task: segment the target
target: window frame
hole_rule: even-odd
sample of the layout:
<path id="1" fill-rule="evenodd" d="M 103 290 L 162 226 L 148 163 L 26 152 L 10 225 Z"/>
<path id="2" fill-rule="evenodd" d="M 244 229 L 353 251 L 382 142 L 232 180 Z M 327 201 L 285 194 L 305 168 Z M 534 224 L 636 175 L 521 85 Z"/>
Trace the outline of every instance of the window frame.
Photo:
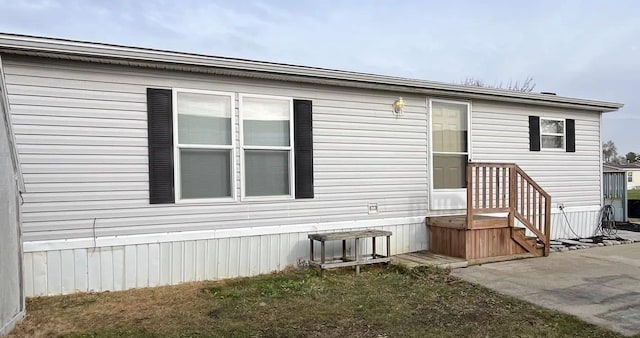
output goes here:
<path id="1" fill-rule="evenodd" d="M 240 93 L 238 101 L 239 110 L 238 119 L 239 120 L 240 160 L 241 200 L 245 201 L 262 201 L 285 200 L 291 200 L 295 199 L 295 155 L 294 132 L 294 112 L 293 97 L 258 94 L 250 94 Z M 244 144 L 243 103 L 244 98 L 255 98 L 272 99 L 289 101 L 289 146 L 253 146 Z M 266 150 L 289 151 L 289 195 L 250 196 L 246 196 L 246 187 L 245 150 Z"/>
<path id="2" fill-rule="evenodd" d="M 237 165 L 236 160 L 236 123 L 235 119 L 236 111 L 236 93 L 195 89 L 177 88 L 172 88 L 172 95 L 173 140 L 174 164 L 174 188 L 175 204 L 195 203 L 228 202 L 233 202 L 237 201 L 236 183 L 237 185 L 236 169 Z M 230 98 L 231 106 L 230 105 L 231 125 L 231 145 L 212 145 L 190 144 L 179 144 L 178 117 L 178 93 L 189 93 L 209 95 L 226 96 Z M 230 164 L 231 196 L 225 197 L 199 198 L 181 198 L 181 186 L 180 149 L 195 149 L 218 150 L 230 150 L 231 159 Z"/>
<path id="3" fill-rule="evenodd" d="M 540 150 L 549 151 L 559 151 L 566 152 L 566 145 L 567 139 L 566 130 L 567 132 L 566 123 L 566 119 L 562 118 L 558 118 L 544 117 L 541 116 L 539 119 L 540 137 Z M 563 133 L 547 133 L 543 132 L 542 124 L 543 120 L 552 121 L 559 121 L 563 122 Z M 562 148 L 556 148 L 544 147 L 542 140 L 543 136 L 562 136 Z"/>
<path id="4" fill-rule="evenodd" d="M 627 183 L 633 183 L 633 172 L 631 171 L 627 171 Z"/>

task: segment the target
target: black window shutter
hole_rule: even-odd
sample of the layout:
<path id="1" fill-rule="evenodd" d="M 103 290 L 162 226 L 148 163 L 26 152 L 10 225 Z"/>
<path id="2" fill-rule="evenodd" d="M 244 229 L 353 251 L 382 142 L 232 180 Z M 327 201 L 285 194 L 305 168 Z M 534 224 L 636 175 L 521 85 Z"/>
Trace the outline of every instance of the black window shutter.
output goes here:
<path id="1" fill-rule="evenodd" d="M 294 100 L 294 139 L 295 171 L 295 199 L 306 198 L 314 198 L 313 160 L 313 144 L 312 121 L 312 101 L 308 100 Z"/>
<path id="2" fill-rule="evenodd" d="M 575 120 L 571 119 L 566 119 L 566 126 L 565 124 L 566 130 L 566 152 L 575 152 Z"/>
<path id="3" fill-rule="evenodd" d="M 529 116 L 529 133 L 530 151 L 540 151 L 540 144 L 541 140 L 540 133 L 540 118 L 537 116 Z"/>
<path id="4" fill-rule="evenodd" d="M 147 88 L 148 129 L 149 180 L 149 198 L 151 204 L 175 203 L 174 186 L 173 136 L 172 105 L 172 91 L 167 89 L 161 89 Z"/>

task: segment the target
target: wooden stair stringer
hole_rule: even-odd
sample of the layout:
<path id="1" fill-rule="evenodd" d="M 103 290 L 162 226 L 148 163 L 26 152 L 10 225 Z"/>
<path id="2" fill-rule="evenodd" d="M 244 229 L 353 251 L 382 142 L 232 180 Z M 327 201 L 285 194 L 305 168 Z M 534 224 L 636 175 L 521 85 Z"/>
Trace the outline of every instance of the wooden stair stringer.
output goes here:
<path id="1" fill-rule="evenodd" d="M 527 238 L 525 235 L 525 228 L 511 228 L 511 236 L 512 240 L 516 242 L 519 246 L 526 250 L 527 252 L 540 257 L 539 251 L 537 245 L 536 238 L 534 237 Z"/>

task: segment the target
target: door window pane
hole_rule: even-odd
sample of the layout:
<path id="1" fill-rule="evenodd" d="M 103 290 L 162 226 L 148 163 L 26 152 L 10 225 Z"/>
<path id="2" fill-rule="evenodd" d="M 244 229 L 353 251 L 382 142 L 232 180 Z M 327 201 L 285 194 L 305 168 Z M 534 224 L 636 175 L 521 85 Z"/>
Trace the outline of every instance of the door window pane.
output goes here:
<path id="1" fill-rule="evenodd" d="M 182 199 L 206 198 L 227 197 L 232 196 L 231 185 L 231 150 L 222 150 L 180 149 L 180 176 L 181 188 L 180 195 Z"/>
<path id="2" fill-rule="evenodd" d="M 231 110 L 231 97 L 219 95 L 181 92 L 178 92 L 177 97 L 178 121 L 178 144 L 228 145 L 231 145 L 232 141 Z"/>
<path id="3" fill-rule="evenodd" d="M 433 183 L 435 189 L 447 189 L 466 188 L 466 175 L 467 155 L 453 155 L 433 154 Z"/>
<path id="4" fill-rule="evenodd" d="M 446 103 L 434 101 L 432 103 L 432 128 L 433 152 L 467 152 L 467 105 L 461 104 Z"/>
<path id="5" fill-rule="evenodd" d="M 246 196 L 267 196 L 290 195 L 289 176 L 289 151 L 261 150 L 245 150 L 245 192 Z"/>
<path id="6" fill-rule="evenodd" d="M 243 97 L 242 102 L 243 132 L 244 144 L 251 146 L 290 146 L 290 120 L 291 100 L 265 98 L 247 97 Z"/>

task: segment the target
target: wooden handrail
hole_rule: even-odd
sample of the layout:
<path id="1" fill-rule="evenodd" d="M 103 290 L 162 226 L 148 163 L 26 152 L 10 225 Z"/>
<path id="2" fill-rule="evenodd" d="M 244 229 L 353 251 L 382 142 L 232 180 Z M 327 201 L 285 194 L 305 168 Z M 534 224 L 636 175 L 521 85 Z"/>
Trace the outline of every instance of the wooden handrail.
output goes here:
<path id="1" fill-rule="evenodd" d="M 491 213 L 508 212 L 508 224 L 513 228 L 516 219 L 532 232 L 544 246 L 544 256 L 549 255 L 551 212 L 551 196 L 523 170 L 517 165 L 513 163 L 493 163 L 471 162 L 467 165 L 466 175 L 467 183 L 467 226 L 473 227 L 474 215 Z"/>
<path id="2" fill-rule="evenodd" d="M 551 198 L 551 196 L 541 187 L 523 170 L 518 166 L 516 164 L 515 166 L 517 173 L 523 176 L 525 180 L 526 180 L 539 192 L 546 198 Z"/>
<path id="3" fill-rule="evenodd" d="M 494 167 L 507 168 L 511 168 L 515 166 L 515 164 L 509 163 L 500 163 L 482 162 L 468 162 L 468 166 L 475 167 Z"/>

